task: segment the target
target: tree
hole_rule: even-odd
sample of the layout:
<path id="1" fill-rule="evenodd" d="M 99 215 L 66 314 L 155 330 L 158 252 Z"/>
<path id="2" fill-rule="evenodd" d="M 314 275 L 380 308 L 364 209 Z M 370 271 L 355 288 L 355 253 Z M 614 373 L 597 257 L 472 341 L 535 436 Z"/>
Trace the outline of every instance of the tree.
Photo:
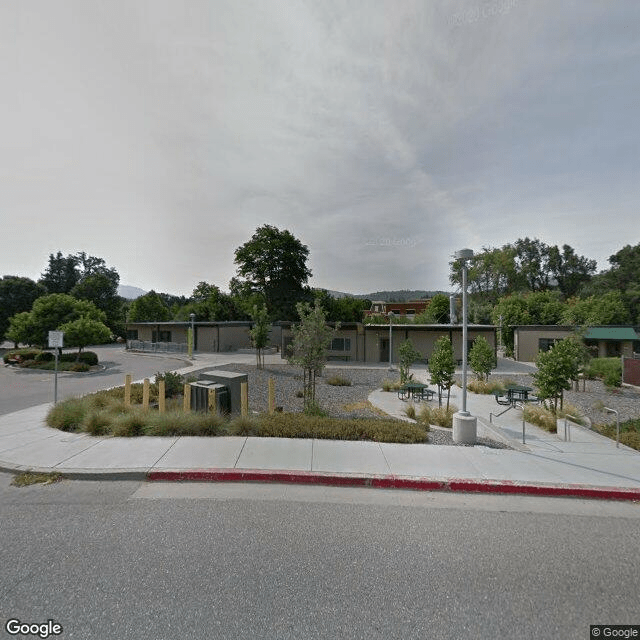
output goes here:
<path id="1" fill-rule="evenodd" d="M 73 297 L 91 302 L 106 314 L 106 323 L 113 332 L 122 335 L 124 328 L 123 324 L 122 299 L 118 294 L 119 275 L 113 271 L 112 275 L 104 271 L 100 271 L 84 276 L 72 289 L 70 293 Z"/>
<path id="2" fill-rule="evenodd" d="M 111 338 L 111 333 L 109 328 L 104 323 L 84 317 L 61 325 L 57 328 L 64 333 L 64 340 L 65 346 L 72 347 L 78 347 L 78 357 L 83 348 L 89 345 L 108 343 Z"/>
<path id="3" fill-rule="evenodd" d="M 577 380 L 586 358 L 584 346 L 580 340 L 572 336 L 555 343 L 549 350 L 539 352 L 536 362 L 538 371 L 532 375 L 538 388 L 538 392 L 541 398 L 553 401 L 553 412 L 557 413 L 559 400 L 561 410 L 563 405 L 563 392 L 571 388 L 571 381 Z"/>
<path id="4" fill-rule="evenodd" d="M 630 319 L 628 309 L 624 301 L 623 295 L 618 291 L 609 291 L 601 295 L 588 297 L 584 299 L 574 298 L 568 300 L 561 319 L 562 323 L 577 326 L 611 325 L 628 323 Z"/>
<path id="5" fill-rule="evenodd" d="M 398 349 L 399 357 L 400 383 L 403 384 L 412 379 L 412 375 L 409 374 L 410 367 L 424 356 L 417 350 L 409 339 L 404 340 Z"/>
<path id="6" fill-rule="evenodd" d="M 256 350 L 257 364 L 257 368 L 261 370 L 264 366 L 262 351 L 268 344 L 270 328 L 270 324 L 267 310 L 265 304 L 259 309 L 257 305 L 253 307 L 252 318 L 254 323 L 253 327 L 248 331 L 251 338 L 253 345 Z"/>
<path id="7" fill-rule="evenodd" d="M 577 255 L 572 247 L 566 244 L 562 248 L 562 253 L 557 246 L 549 247 L 548 260 L 549 266 L 552 277 L 556 280 L 558 288 L 562 295 L 566 298 L 576 295 L 581 287 L 588 282 L 596 271 L 597 266 L 597 262 Z"/>
<path id="8" fill-rule="evenodd" d="M 243 319 L 247 315 L 237 310 L 233 297 L 223 292 L 215 285 L 202 281 L 193 290 L 190 302 L 179 310 L 174 316 L 174 319 L 188 319 L 190 313 L 194 313 L 200 320 L 219 321 L 227 321 Z"/>
<path id="9" fill-rule="evenodd" d="M 309 250 L 287 230 L 282 231 L 268 224 L 258 228 L 250 240 L 235 251 L 238 278 L 232 279 L 230 286 L 232 293 L 247 294 L 259 293 L 263 294 L 271 319 L 295 319 L 296 304 L 305 297 L 304 286 L 312 273 L 306 266 Z"/>
<path id="10" fill-rule="evenodd" d="M 442 394 L 443 390 L 447 390 L 447 403 L 446 408 L 449 409 L 450 394 L 450 390 L 454 383 L 455 363 L 452 344 L 448 337 L 443 336 L 436 342 L 434 350 L 429 361 L 431 383 L 437 385 L 438 391 L 439 406 L 442 406 Z"/>
<path id="11" fill-rule="evenodd" d="M 312 410 L 315 405 L 315 376 L 323 370 L 326 360 L 328 347 L 339 325 L 332 329 L 327 325 L 324 311 L 321 306 L 316 304 L 312 307 L 307 303 L 298 303 L 297 308 L 300 319 L 300 324 L 292 326 L 293 339 L 290 348 L 290 353 L 287 357 L 289 364 L 300 366 L 303 370 L 304 380 L 303 384 L 304 402 L 305 410 Z"/>
<path id="12" fill-rule="evenodd" d="M 417 315 L 415 319 L 415 323 L 434 324 L 441 324 L 449 322 L 449 297 L 444 294 L 437 294 L 432 297 L 425 311 Z"/>
<path id="13" fill-rule="evenodd" d="M 48 293 L 69 293 L 78 282 L 81 275 L 78 267 L 79 261 L 78 257 L 70 254 L 65 257 L 59 250 L 56 255 L 50 254 L 48 266 L 42 274 L 39 283 L 43 285 Z"/>
<path id="14" fill-rule="evenodd" d="M 12 341 L 45 347 L 48 342 L 48 331 L 57 330 L 64 324 L 83 318 L 94 320 L 103 324 L 106 318 L 105 314 L 89 301 L 78 300 L 67 294 L 50 294 L 39 298 L 34 303 L 31 310 L 27 315 L 19 314 L 11 320 L 10 333 Z"/>
<path id="15" fill-rule="evenodd" d="M 487 380 L 492 370 L 496 365 L 496 360 L 494 351 L 487 340 L 484 336 L 478 336 L 474 341 L 473 345 L 469 352 L 469 364 L 474 373 L 479 380 Z"/>
<path id="16" fill-rule="evenodd" d="M 9 319 L 17 313 L 30 311 L 35 300 L 39 297 L 46 294 L 46 290 L 43 286 L 28 278 L 24 277 L 7 275 L 0 279 L 0 338 L 3 338 L 9 328 Z"/>
<path id="17" fill-rule="evenodd" d="M 530 239 L 526 237 L 523 239 L 519 239 L 515 242 L 514 246 L 516 253 L 516 267 L 519 274 L 526 284 L 529 291 L 546 290 L 550 288 L 551 276 L 551 270 L 549 262 L 549 247 L 539 239 Z"/>
<path id="18" fill-rule="evenodd" d="M 148 293 L 132 301 L 129 310 L 128 322 L 159 322 L 168 321 L 170 318 L 169 308 L 158 294 L 153 290 Z"/>
<path id="19" fill-rule="evenodd" d="M 493 322 L 501 327 L 501 341 L 508 353 L 513 353 L 514 345 L 514 327 L 518 325 L 523 325 L 530 324 L 530 317 L 527 303 L 524 296 L 519 294 L 509 296 L 502 298 L 494 308 L 492 314 Z"/>

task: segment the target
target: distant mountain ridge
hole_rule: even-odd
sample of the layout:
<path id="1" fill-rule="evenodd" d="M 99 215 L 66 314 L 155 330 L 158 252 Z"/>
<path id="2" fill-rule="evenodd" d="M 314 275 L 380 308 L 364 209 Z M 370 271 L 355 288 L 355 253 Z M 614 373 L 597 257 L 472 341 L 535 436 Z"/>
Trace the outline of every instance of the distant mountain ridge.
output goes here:
<path id="1" fill-rule="evenodd" d="M 398 290 L 380 291 L 363 294 L 353 294 L 337 291 L 327 290 L 330 295 L 336 298 L 348 297 L 352 297 L 360 299 L 378 300 L 388 302 L 403 302 L 411 300 L 417 300 L 426 298 L 430 298 L 439 293 L 447 295 L 451 293 L 444 291 L 406 290 Z"/>
<path id="2" fill-rule="evenodd" d="M 118 285 L 118 295 L 127 299 L 132 300 L 137 298 L 147 293 L 148 292 L 138 287 L 127 285 Z"/>

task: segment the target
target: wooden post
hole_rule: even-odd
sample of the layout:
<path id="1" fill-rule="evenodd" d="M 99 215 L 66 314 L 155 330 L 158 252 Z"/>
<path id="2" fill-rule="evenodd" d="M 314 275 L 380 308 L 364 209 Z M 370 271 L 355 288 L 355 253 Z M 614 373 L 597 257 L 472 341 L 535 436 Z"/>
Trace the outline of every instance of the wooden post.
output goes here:
<path id="1" fill-rule="evenodd" d="M 209 412 L 215 414 L 213 415 L 218 415 L 217 406 L 216 389 L 208 389 L 208 408 Z"/>
<path id="2" fill-rule="evenodd" d="M 268 410 L 269 414 L 273 414 L 275 411 L 275 384 L 273 378 L 269 378 L 268 385 Z"/>
<path id="3" fill-rule="evenodd" d="M 161 379 L 158 383 L 158 403 L 159 413 L 165 413 L 165 381 Z"/>
<path id="4" fill-rule="evenodd" d="M 184 383 L 184 393 L 183 408 L 185 412 L 189 412 L 191 409 L 191 385 L 188 383 Z"/>
<path id="5" fill-rule="evenodd" d="M 149 406 L 149 379 L 145 378 L 143 382 L 143 408 L 144 410 L 148 410 Z"/>
<path id="6" fill-rule="evenodd" d="M 131 402 L 131 378 L 132 378 L 131 374 L 126 374 L 125 379 L 125 388 L 124 403 L 126 407 L 130 406 Z"/>
<path id="7" fill-rule="evenodd" d="M 241 414 L 243 418 L 248 416 L 248 382 L 241 382 Z"/>

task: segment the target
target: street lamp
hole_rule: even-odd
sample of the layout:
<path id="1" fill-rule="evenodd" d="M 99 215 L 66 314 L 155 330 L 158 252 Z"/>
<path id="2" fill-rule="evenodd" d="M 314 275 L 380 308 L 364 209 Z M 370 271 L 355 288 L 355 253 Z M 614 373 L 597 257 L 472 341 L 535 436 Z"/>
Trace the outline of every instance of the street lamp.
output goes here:
<path id="1" fill-rule="evenodd" d="M 190 317 L 191 326 L 190 329 L 191 333 L 189 343 L 189 355 L 190 359 L 193 355 L 193 353 L 195 342 L 195 333 L 194 328 L 195 314 L 191 312 Z"/>
<path id="2" fill-rule="evenodd" d="M 468 321 L 467 316 L 467 261 L 473 258 L 473 251 L 470 249 L 463 249 L 456 252 L 454 259 L 461 261 L 462 273 L 462 368 L 462 409 L 453 416 L 453 441 L 466 444 L 475 444 L 477 428 L 477 420 L 467 410 L 467 325 Z"/>
<path id="3" fill-rule="evenodd" d="M 393 349 L 392 340 L 392 322 L 394 315 L 393 311 L 388 312 L 389 324 L 389 371 L 393 371 L 392 362 L 392 353 Z"/>

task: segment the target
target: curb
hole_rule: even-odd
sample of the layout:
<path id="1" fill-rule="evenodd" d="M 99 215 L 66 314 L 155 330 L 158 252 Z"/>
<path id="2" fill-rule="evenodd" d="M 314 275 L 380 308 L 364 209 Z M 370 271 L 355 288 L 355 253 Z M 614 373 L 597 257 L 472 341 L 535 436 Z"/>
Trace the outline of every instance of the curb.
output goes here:
<path id="1" fill-rule="evenodd" d="M 224 469 L 203 469 L 183 471 L 152 471 L 147 474 L 147 480 L 153 482 L 251 482 L 360 487 L 430 491 L 446 491 L 464 493 L 516 494 L 549 497 L 571 497 L 587 499 L 640 501 L 640 489 L 628 489 L 579 485 L 564 485 L 520 483 L 509 481 L 416 478 L 392 476 L 337 474 L 301 471 Z"/>

